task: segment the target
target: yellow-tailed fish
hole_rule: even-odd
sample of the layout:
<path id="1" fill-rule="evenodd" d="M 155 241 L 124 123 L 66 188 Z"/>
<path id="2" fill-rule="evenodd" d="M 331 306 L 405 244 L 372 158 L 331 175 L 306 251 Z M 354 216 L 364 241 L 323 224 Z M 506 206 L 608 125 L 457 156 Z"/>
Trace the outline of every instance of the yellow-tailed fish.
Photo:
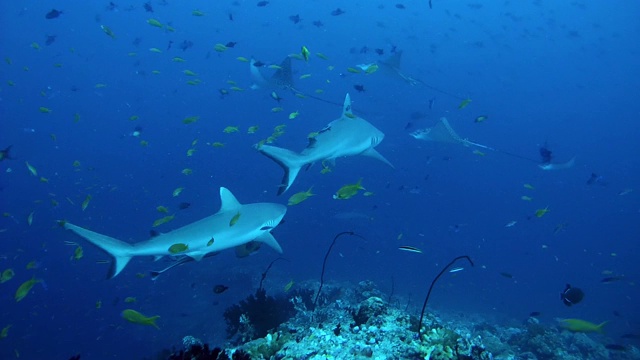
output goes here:
<path id="1" fill-rule="evenodd" d="M 539 218 L 540 218 L 546 214 L 546 213 L 550 211 L 547 206 L 543 209 L 537 209 L 535 212 L 535 216 Z"/>
<path id="2" fill-rule="evenodd" d="M 240 211 L 239 213 L 238 211 L 231 219 L 229 223 L 230 228 L 231 227 L 235 225 L 238 222 L 241 215 Z"/>
<path id="3" fill-rule="evenodd" d="M 317 55 L 316 56 L 324 60 L 329 60 L 327 56 L 324 54 L 319 52 L 315 54 Z"/>
<path id="4" fill-rule="evenodd" d="M 313 75 L 309 74 L 304 74 L 300 76 L 299 79 L 302 79 L 300 80 L 309 78 Z"/>
<path id="5" fill-rule="evenodd" d="M 484 115 L 482 115 L 477 117 L 474 120 L 475 123 L 480 123 L 486 121 L 488 118 L 488 116 Z"/>
<path id="6" fill-rule="evenodd" d="M 302 58 L 306 61 L 304 62 L 308 62 L 310 57 L 310 52 L 306 46 L 302 46 L 301 48 L 301 52 Z"/>
<path id="7" fill-rule="evenodd" d="M 291 280 L 291 281 L 287 283 L 284 287 L 284 292 L 288 292 L 293 286 L 294 284 L 294 280 Z"/>
<path id="8" fill-rule="evenodd" d="M 525 201 L 532 201 L 533 198 L 525 195 L 524 195 L 520 197 L 522 198 L 521 199 Z"/>
<path id="9" fill-rule="evenodd" d="M 45 107 L 39 107 L 39 111 L 42 113 L 50 113 L 53 111 L 49 108 Z"/>
<path id="10" fill-rule="evenodd" d="M 243 62 L 250 62 L 248 61 L 250 60 L 245 57 L 239 56 L 241 57 L 237 57 L 236 60 Z"/>
<path id="11" fill-rule="evenodd" d="M 13 326 L 10 324 L 6 326 L 0 331 L 0 339 L 3 339 L 7 337 L 8 335 L 8 333 L 9 329 Z"/>
<path id="12" fill-rule="evenodd" d="M 535 189 L 534 186 L 533 186 L 530 184 L 527 183 L 523 185 L 523 187 L 530 190 L 534 190 Z"/>
<path id="13" fill-rule="evenodd" d="M 188 70 L 183 70 L 183 74 L 187 75 L 188 76 L 197 76 L 197 74 L 196 73 L 192 71 L 187 69 Z"/>
<path id="14" fill-rule="evenodd" d="M 0 276 L 0 283 L 4 283 L 12 279 L 15 275 L 15 273 L 13 269 L 10 268 L 3 271 Z"/>
<path id="15" fill-rule="evenodd" d="M 275 107 L 270 110 L 275 113 L 277 112 L 280 112 L 284 110 L 282 107 Z"/>
<path id="16" fill-rule="evenodd" d="M 100 26 L 104 33 L 113 39 L 117 38 L 116 37 L 115 34 L 108 26 L 104 25 L 100 25 Z"/>
<path id="17" fill-rule="evenodd" d="M 82 203 L 82 211 L 85 211 L 89 204 L 92 198 L 91 194 L 87 195 Z"/>
<path id="18" fill-rule="evenodd" d="M 228 126 L 222 131 L 225 133 L 232 133 L 239 132 L 239 128 L 236 126 Z"/>
<path id="19" fill-rule="evenodd" d="M 19 302 L 25 298 L 29 293 L 35 284 L 41 281 L 42 280 L 34 278 L 31 279 L 26 281 L 22 284 L 19 287 L 16 292 L 14 297 L 17 303 L 18 302 Z"/>
<path id="20" fill-rule="evenodd" d="M 247 133 L 249 134 L 253 134 L 257 132 L 259 128 L 258 126 L 252 126 L 248 128 Z"/>
<path id="21" fill-rule="evenodd" d="M 214 46 L 214 50 L 218 52 L 223 52 L 229 49 L 228 48 L 228 47 L 223 44 L 222 44 L 219 43 Z"/>
<path id="22" fill-rule="evenodd" d="M 158 212 L 163 213 L 168 213 L 168 208 L 164 206 L 157 206 L 156 209 Z"/>
<path id="23" fill-rule="evenodd" d="M 179 196 L 184 189 L 184 187 L 180 187 L 176 188 L 173 192 L 173 197 L 175 197 Z"/>
<path id="24" fill-rule="evenodd" d="M 157 227 L 161 225 L 169 222 L 173 220 L 174 219 L 174 215 L 171 215 L 155 220 L 152 226 L 153 227 Z"/>
<path id="25" fill-rule="evenodd" d="M 296 111 L 289 114 L 289 119 L 292 120 L 298 117 L 299 115 L 299 111 Z"/>
<path id="26" fill-rule="evenodd" d="M 225 146 L 225 144 L 221 142 L 215 142 L 211 144 L 213 148 L 214 147 L 217 148 L 221 148 Z"/>
<path id="27" fill-rule="evenodd" d="M 153 47 L 148 49 L 150 50 L 148 51 L 155 53 L 162 53 L 162 50 L 161 50 L 157 48 Z"/>
<path id="28" fill-rule="evenodd" d="M 151 18 L 152 19 L 148 19 L 147 22 L 148 24 L 155 27 L 162 28 L 163 26 L 163 24 L 159 21 L 155 19 Z"/>
<path id="29" fill-rule="evenodd" d="M 365 188 L 361 186 L 362 178 L 360 178 L 357 183 L 353 184 L 349 184 L 345 185 L 339 189 L 333 197 L 334 199 L 338 199 L 343 200 L 348 199 L 354 196 L 361 190 L 365 190 Z"/>
<path id="30" fill-rule="evenodd" d="M 189 168 L 186 168 L 182 170 L 182 174 L 187 175 L 187 176 L 192 174 L 193 172 L 193 170 Z"/>
<path id="31" fill-rule="evenodd" d="M 26 266 L 26 269 L 29 270 L 36 269 L 38 266 L 37 262 L 35 260 L 31 260 Z"/>
<path id="32" fill-rule="evenodd" d="M 175 57 L 171 59 L 173 60 L 171 61 L 176 62 L 182 62 L 180 63 L 187 61 L 183 58 L 179 57 Z"/>
<path id="33" fill-rule="evenodd" d="M 304 201 L 310 197 L 316 195 L 311 192 L 313 187 L 312 185 L 308 190 L 303 192 L 299 192 L 291 196 L 288 200 L 288 205 L 291 206 L 296 205 Z"/>
<path id="34" fill-rule="evenodd" d="M 25 162 L 26 165 L 30 173 L 34 176 L 38 176 L 38 173 L 36 168 L 31 165 L 27 162 Z"/>
<path id="35" fill-rule="evenodd" d="M 31 226 L 33 222 L 34 217 L 34 213 L 33 210 L 28 216 L 27 218 L 27 222 L 29 226 Z"/>
<path id="36" fill-rule="evenodd" d="M 189 157 L 193 156 L 193 155 L 197 150 L 192 148 L 190 149 L 188 149 L 187 152 L 187 156 Z"/>
<path id="37" fill-rule="evenodd" d="M 136 297 L 126 297 L 124 300 L 124 302 L 129 304 L 132 303 L 136 303 L 137 301 Z"/>
<path id="38" fill-rule="evenodd" d="M 172 245 L 168 248 L 168 252 L 172 254 L 176 254 L 184 252 L 188 250 L 188 245 L 183 243 L 177 243 Z"/>
<path id="39" fill-rule="evenodd" d="M 609 322 L 607 321 L 603 322 L 599 324 L 595 324 L 588 321 L 583 320 L 579 319 L 561 319 L 560 322 L 562 327 L 572 332 L 581 332 L 586 333 L 593 332 L 604 333 L 603 326 Z"/>
<path id="40" fill-rule="evenodd" d="M 70 260 L 80 260 L 83 256 L 83 249 L 82 247 L 78 245 L 74 250 L 74 254 L 71 256 Z"/>
<path id="41" fill-rule="evenodd" d="M 134 310 L 130 309 L 127 309 L 122 312 L 122 317 L 126 320 L 132 323 L 149 326 L 153 326 L 157 329 L 160 329 L 155 321 L 161 317 L 157 315 L 155 316 L 148 317 Z"/>
<path id="42" fill-rule="evenodd" d="M 199 116 L 189 116 L 182 120 L 183 123 L 186 124 L 190 124 L 195 122 L 199 120 Z"/>
<path id="43" fill-rule="evenodd" d="M 205 15 L 205 13 L 200 10 L 197 9 L 192 11 L 192 15 L 195 16 L 200 17 Z"/>
<path id="44" fill-rule="evenodd" d="M 468 98 L 463 100 L 462 100 L 458 107 L 458 109 L 463 109 L 469 105 L 472 101 L 472 100 Z"/>

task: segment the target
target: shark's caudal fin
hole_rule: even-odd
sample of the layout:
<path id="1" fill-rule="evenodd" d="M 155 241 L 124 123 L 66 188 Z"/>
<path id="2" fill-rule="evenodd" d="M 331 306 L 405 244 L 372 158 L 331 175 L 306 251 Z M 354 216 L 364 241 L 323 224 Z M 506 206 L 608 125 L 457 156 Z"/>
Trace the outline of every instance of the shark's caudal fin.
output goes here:
<path id="1" fill-rule="evenodd" d="M 109 254 L 114 259 L 107 275 L 108 280 L 119 274 L 131 259 L 131 254 L 133 246 L 125 242 L 85 229 L 69 223 L 65 223 L 64 227 L 74 232 L 100 248 Z"/>
<path id="2" fill-rule="evenodd" d="M 284 171 L 284 175 L 280 187 L 277 194 L 280 195 L 286 191 L 293 183 L 301 168 L 306 165 L 299 154 L 296 153 L 287 149 L 267 145 L 263 145 L 258 148 L 260 152 L 274 161 L 282 167 Z"/>

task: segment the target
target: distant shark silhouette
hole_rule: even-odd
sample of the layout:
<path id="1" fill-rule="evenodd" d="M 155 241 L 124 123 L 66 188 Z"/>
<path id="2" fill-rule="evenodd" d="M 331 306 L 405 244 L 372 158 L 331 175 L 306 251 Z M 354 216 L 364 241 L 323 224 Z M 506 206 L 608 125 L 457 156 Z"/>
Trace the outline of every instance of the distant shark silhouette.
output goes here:
<path id="1" fill-rule="evenodd" d="M 352 112 L 350 97 L 347 93 L 343 106 L 343 111 L 341 117 L 331 122 L 314 137 L 309 138 L 309 144 L 300 154 L 287 149 L 266 145 L 256 147 L 260 152 L 273 160 L 281 166 L 285 172 L 278 192 L 278 196 L 286 191 L 293 183 L 301 168 L 312 164 L 317 161 L 333 161 L 339 157 L 357 155 L 363 155 L 372 157 L 382 161 L 392 167 L 391 163 L 374 149 L 384 138 L 384 134 L 364 119 L 356 116 Z"/>
<path id="2" fill-rule="evenodd" d="M 249 63 L 250 73 L 254 84 L 250 87 L 253 89 L 262 89 L 274 91 L 282 90 L 286 90 L 303 97 L 312 99 L 338 106 L 342 106 L 342 104 L 328 100 L 312 95 L 304 93 L 295 88 L 292 75 L 292 62 L 291 57 L 287 56 L 280 64 L 271 77 L 265 78 L 261 71 L 256 60 L 252 58 Z"/>
<path id="3" fill-rule="evenodd" d="M 234 196 L 227 188 L 220 187 L 221 209 L 215 214 L 177 229 L 142 242 L 131 244 L 85 229 L 69 223 L 65 223 L 64 227 L 74 232 L 108 253 L 114 260 L 107 277 L 112 278 L 119 274 L 132 258 L 136 256 L 154 256 L 156 260 L 166 256 L 183 255 L 197 261 L 205 257 L 229 248 L 241 249 L 248 243 L 255 241 L 265 243 L 281 254 L 283 250 L 270 232 L 280 223 L 286 212 L 286 206 L 274 203 L 262 203 L 240 204 Z M 174 253 L 169 250 L 178 244 L 179 253 Z"/>
<path id="4" fill-rule="evenodd" d="M 421 85 L 437 92 L 453 97 L 457 99 L 464 100 L 465 98 L 450 92 L 441 89 L 428 84 L 423 81 L 410 76 L 402 71 L 400 65 L 401 65 L 402 51 L 397 51 L 387 59 L 379 62 L 380 67 L 382 71 L 394 76 L 398 77 L 412 86 Z"/>

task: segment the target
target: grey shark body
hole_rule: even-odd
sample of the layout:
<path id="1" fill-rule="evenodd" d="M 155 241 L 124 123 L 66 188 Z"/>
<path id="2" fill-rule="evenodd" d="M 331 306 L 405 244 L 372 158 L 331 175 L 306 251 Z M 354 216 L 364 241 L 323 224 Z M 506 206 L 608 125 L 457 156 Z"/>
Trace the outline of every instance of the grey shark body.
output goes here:
<path id="1" fill-rule="evenodd" d="M 356 116 L 352 113 L 350 97 L 347 93 L 344 103 L 341 117 L 333 121 L 329 124 L 314 137 L 309 139 L 309 144 L 302 152 L 297 153 L 287 149 L 266 145 L 259 146 L 258 150 L 263 154 L 276 162 L 283 168 L 285 173 L 277 195 L 284 193 L 293 183 L 301 168 L 308 166 L 318 161 L 333 161 L 339 157 L 358 155 L 363 155 L 372 157 L 382 161 L 392 167 L 394 166 L 378 152 L 374 149 L 384 138 L 384 134 L 363 118 Z"/>
<path id="2" fill-rule="evenodd" d="M 119 274 L 132 258 L 138 256 L 153 256 L 156 260 L 166 256 L 180 255 L 199 261 L 205 256 L 209 256 L 229 248 L 242 248 L 247 244 L 254 241 L 265 243 L 281 254 L 283 250 L 270 232 L 274 228 L 280 223 L 286 212 L 286 207 L 280 204 L 264 203 L 240 204 L 234 196 L 227 188 L 220 187 L 221 207 L 219 211 L 213 215 L 158 236 L 146 241 L 132 244 L 91 231 L 66 222 L 63 227 L 72 231 L 108 253 L 113 259 L 112 265 L 107 277 L 112 278 Z M 179 249 L 185 249 L 177 254 L 169 249 L 179 243 Z"/>

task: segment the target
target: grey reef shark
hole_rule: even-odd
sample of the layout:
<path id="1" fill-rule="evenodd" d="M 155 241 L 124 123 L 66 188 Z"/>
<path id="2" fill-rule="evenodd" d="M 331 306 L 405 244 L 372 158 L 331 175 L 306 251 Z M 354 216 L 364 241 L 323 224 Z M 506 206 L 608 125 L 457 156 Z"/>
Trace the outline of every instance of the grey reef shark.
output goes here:
<path id="1" fill-rule="evenodd" d="M 214 255 L 226 249 L 235 248 L 238 253 L 246 252 L 247 248 L 256 248 L 255 243 L 265 243 L 281 254 L 283 250 L 271 232 L 282 220 L 287 210 L 285 205 L 273 203 L 261 203 L 241 204 L 227 188 L 220 187 L 221 208 L 217 213 L 192 223 L 142 242 L 132 244 L 82 228 L 67 222 L 63 224 L 66 229 L 70 230 L 103 250 L 113 258 L 107 278 L 112 278 L 119 274 L 134 256 L 152 256 L 157 260 L 166 256 L 182 256 L 176 263 L 158 274 L 180 264 L 193 260 L 198 261 L 205 257 Z"/>
<path id="2" fill-rule="evenodd" d="M 349 94 L 347 94 L 344 101 L 342 114 L 339 118 L 331 122 L 314 136 L 309 138 L 309 144 L 303 151 L 299 153 L 286 149 L 268 145 L 255 146 L 259 152 L 273 160 L 283 168 L 284 175 L 277 194 L 280 195 L 290 188 L 302 167 L 308 168 L 317 161 L 325 161 L 334 162 L 336 158 L 357 155 L 364 155 L 380 160 L 393 168 L 392 164 L 374 148 L 384 140 L 384 134 L 366 120 L 353 114 Z"/>

